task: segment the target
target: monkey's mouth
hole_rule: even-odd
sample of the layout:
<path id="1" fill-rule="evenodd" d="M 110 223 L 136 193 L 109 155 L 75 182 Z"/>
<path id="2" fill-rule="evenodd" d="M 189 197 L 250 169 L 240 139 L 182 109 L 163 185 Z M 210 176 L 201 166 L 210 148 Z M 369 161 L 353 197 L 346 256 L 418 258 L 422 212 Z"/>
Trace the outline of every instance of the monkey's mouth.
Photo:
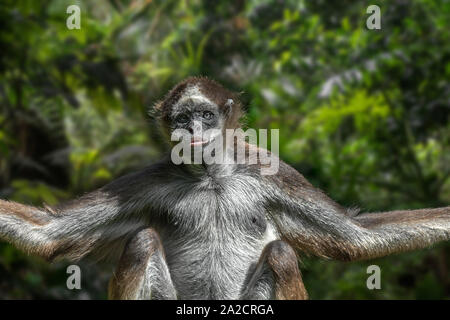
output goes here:
<path id="1" fill-rule="evenodd" d="M 190 145 L 193 146 L 201 145 L 205 145 L 206 144 L 210 142 L 208 140 L 204 140 L 197 138 L 192 138 L 191 141 Z"/>

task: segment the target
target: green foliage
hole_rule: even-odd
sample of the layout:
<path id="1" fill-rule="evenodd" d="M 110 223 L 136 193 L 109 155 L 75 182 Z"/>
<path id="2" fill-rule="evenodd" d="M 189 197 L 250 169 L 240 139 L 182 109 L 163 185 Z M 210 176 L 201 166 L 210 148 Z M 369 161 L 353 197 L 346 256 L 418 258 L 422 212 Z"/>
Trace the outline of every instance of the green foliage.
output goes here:
<path id="1" fill-rule="evenodd" d="M 158 158 L 166 147 L 155 124 L 147 115 L 149 108 L 177 82 L 190 75 L 207 75 L 238 91 L 248 108 L 247 126 L 257 128 L 280 128 L 280 156 L 344 206 L 362 206 L 364 211 L 446 205 L 450 204 L 450 98 L 449 81 L 450 69 L 449 2 L 444 0 L 381 1 L 382 30 L 366 30 L 368 1 L 346 2 L 284 0 L 245 1 L 114 1 L 42 1 L 4 1 L 0 7 L 0 157 L 0 197 L 36 205 L 51 204 L 79 195 Z M 311 297 L 317 299 L 450 298 L 450 288 L 448 244 L 434 249 L 394 256 L 367 263 L 348 264 L 308 259 L 304 262 L 304 276 Z M 82 293 L 69 292 L 65 287 L 65 263 L 49 266 L 39 259 L 28 257 L 10 246 L 0 244 L 0 298 L 105 298 L 107 271 L 88 267 Z M 366 267 L 376 263 L 382 268 L 382 290 L 372 292 L 366 288 Z M 82 11 L 80 31 L 66 29 L 66 7 L 77 3 Z"/>

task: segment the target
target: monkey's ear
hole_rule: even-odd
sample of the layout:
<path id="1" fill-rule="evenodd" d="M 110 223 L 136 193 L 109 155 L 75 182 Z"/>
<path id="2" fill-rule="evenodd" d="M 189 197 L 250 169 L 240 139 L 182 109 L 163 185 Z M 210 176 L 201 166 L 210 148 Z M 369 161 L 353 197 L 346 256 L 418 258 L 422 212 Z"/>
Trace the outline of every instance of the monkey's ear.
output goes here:
<path id="1" fill-rule="evenodd" d="M 154 120 L 160 119 L 162 115 L 162 103 L 163 102 L 159 101 L 149 108 L 148 113 L 149 116 Z"/>
<path id="2" fill-rule="evenodd" d="M 224 112 L 226 116 L 228 116 L 232 113 L 234 102 L 234 100 L 230 98 L 231 99 L 227 99 L 226 103 L 224 105 L 225 109 L 224 107 Z"/>

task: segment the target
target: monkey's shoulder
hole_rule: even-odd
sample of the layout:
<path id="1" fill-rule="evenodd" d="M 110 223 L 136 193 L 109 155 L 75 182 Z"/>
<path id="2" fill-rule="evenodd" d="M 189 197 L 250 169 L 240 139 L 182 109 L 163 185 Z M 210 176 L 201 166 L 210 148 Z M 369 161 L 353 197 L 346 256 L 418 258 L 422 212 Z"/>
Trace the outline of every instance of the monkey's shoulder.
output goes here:
<path id="1" fill-rule="evenodd" d="M 344 211 L 346 210 L 328 196 L 323 190 L 312 185 L 301 173 L 291 166 L 280 159 L 279 162 L 279 169 L 277 173 L 273 175 L 262 175 L 263 185 L 273 187 L 277 190 L 281 191 L 281 193 L 277 193 L 275 197 L 287 197 L 294 200 L 295 202 L 300 203 L 304 201 L 311 201 L 311 200 L 329 205 L 340 211 Z M 272 188 L 268 188 L 266 189 L 273 190 Z"/>
<path id="2" fill-rule="evenodd" d="M 276 161 L 277 165 L 275 166 L 271 163 L 267 164 L 267 161 L 263 161 L 263 160 L 259 155 L 255 162 L 255 164 L 248 166 L 251 173 L 261 176 L 261 179 L 266 183 L 275 185 L 283 189 L 292 187 L 299 188 L 314 188 L 313 186 L 301 173 L 269 151 L 259 147 L 254 147 L 258 149 L 257 153 L 258 155 L 262 153 L 267 153 L 266 159 L 270 159 L 270 163 Z M 277 169 L 268 174 L 262 174 L 262 169 L 266 168 L 271 165 Z"/>
<path id="3" fill-rule="evenodd" d="M 279 168 L 277 173 L 273 175 L 269 175 L 263 176 L 266 180 L 280 187 L 285 188 L 314 188 L 314 186 L 298 171 L 294 168 L 283 161 L 279 159 Z"/>
<path id="4" fill-rule="evenodd" d="M 270 158 L 274 161 L 272 157 L 275 157 L 276 161 L 278 161 L 278 170 L 273 174 L 265 175 L 261 174 L 261 169 L 268 165 L 259 160 L 254 165 L 250 166 L 250 171 L 259 177 L 261 186 L 265 190 L 268 197 L 278 199 L 281 197 L 288 197 L 300 202 L 309 199 L 315 199 L 319 201 L 325 202 L 340 209 L 340 206 L 329 197 L 320 189 L 315 187 L 298 171 L 296 169 L 280 159 L 276 156 L 267 151 Z"/>

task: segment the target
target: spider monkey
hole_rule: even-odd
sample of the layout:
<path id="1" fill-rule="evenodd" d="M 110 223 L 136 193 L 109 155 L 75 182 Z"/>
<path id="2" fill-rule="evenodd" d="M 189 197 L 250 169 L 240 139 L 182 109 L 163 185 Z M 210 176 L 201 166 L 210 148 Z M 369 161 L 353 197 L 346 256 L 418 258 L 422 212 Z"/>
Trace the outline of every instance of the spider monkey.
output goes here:
<path id="1" fill-rule="evenodd" d="M 110 282 L 109 297 L 113 299 L 307 299 L 307 295 L 298 266 L 298 254 L 310 254 L 325 258 L 347 261 L 368 259 L 425 247 L 437 242 L 450 239 L 450 207 L 357 215 L 336 203 L 320 190 L 312 186 L 299 172 L 280 160 L 278 172 L 273 175 L 262 175 L 260 169 L 265 165 L 258 161 L 253 164 L 174 164 L 168 155 L 138 172 L 121 177 L 99 189 L 58 206 L 38 208 L 0 200 L 0 237 L 31 254 L 41 255 L 50 261 L 63 258 L 77 260 L 87 256 L 104 257 L 110 253 L 121 253 L 117 268 Z M 177 84 L 155 108 L 165 132 L 170 135 L 177 129 L 187 130 L 191 135 L 190 145 L 207 145 L 216 137 L 197 135 L 198 129 L 237 129 L 243 112 L 237 95 L 209 78 L 194 77 Z"/>

